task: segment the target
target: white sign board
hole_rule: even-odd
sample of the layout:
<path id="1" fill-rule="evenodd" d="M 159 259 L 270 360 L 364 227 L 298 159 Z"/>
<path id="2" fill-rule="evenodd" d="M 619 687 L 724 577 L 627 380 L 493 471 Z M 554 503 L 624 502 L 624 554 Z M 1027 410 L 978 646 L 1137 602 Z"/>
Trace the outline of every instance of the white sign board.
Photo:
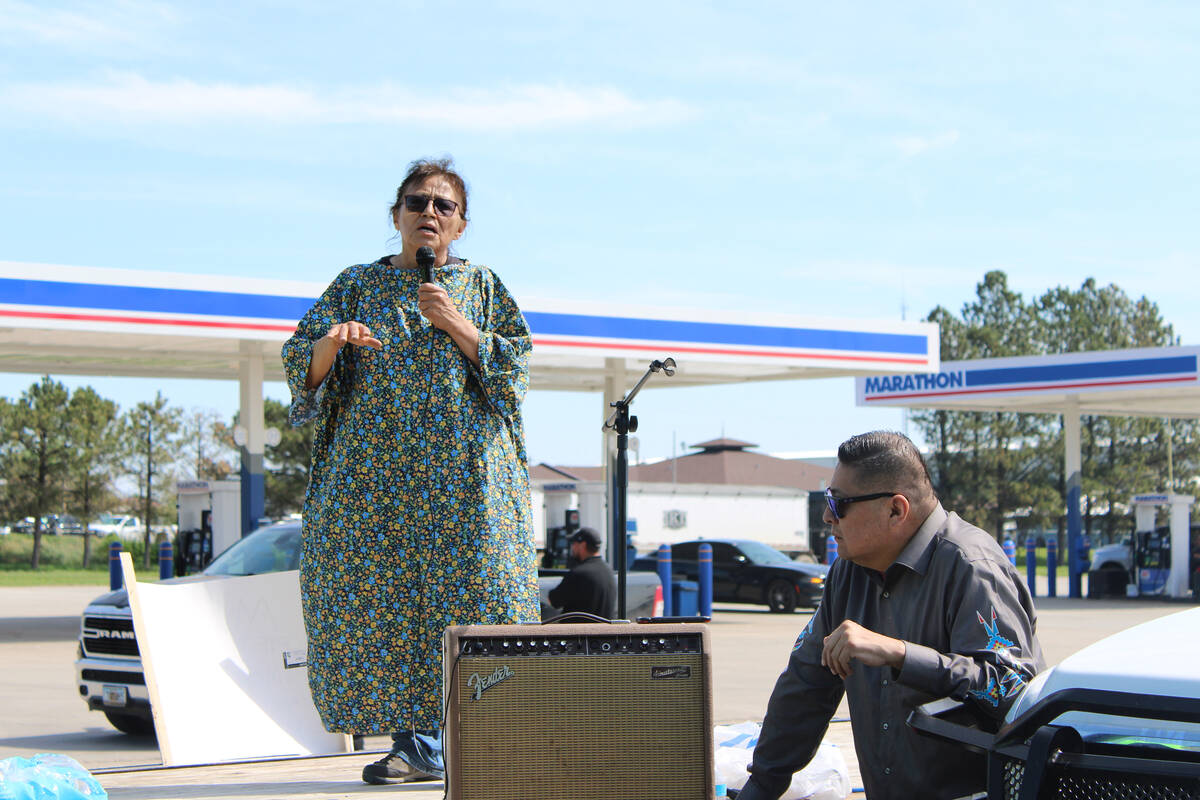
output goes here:
<path id="1" fill-rule="evenodd" d="M 301 613 L 298 571 L 161 585 L 137 583 L 129 553 L 122 553 L 121 560 L 164 766 L 170 766 L 282 756 L 349 752 L 350 736 L 325 732 L 311 699 L 306 670 L 306 636 Z"/>

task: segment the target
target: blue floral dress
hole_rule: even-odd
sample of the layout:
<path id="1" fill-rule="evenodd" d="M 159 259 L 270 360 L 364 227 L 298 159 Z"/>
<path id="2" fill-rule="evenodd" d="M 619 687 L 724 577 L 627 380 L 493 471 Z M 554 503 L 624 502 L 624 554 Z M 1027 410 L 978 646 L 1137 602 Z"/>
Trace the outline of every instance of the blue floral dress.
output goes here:
<path id="1" fill-rule="evenodd" d="M 435 728 L 441 724 L 442 631 L 447 625 L 537 622 L 539 608 L 527 465 L 520 405 L 528 386 L 529 330 L 514 299 L 491 270 L 455 259 L 434 273 L 461 313 L 479 329 L 479 367 L 470 364 L 447 333 L 435 329 L 417 310 L 418 273 L 393 267 L 386 259 L 345 269 L 313 305 L 283 348 L 283 359 L 293 399 L 289 420 L 295 425 L 315 420 L 312 463 L 305 505 L 300 571 L 304 615 L 308 636 L 309 681 L 315 704 L 327 730 L 363 734 Z M 362 321 L 382 343 L 382 350 L 344 346 L 321 387 L 304 389 L 313 345 L 336 323 Z"/>

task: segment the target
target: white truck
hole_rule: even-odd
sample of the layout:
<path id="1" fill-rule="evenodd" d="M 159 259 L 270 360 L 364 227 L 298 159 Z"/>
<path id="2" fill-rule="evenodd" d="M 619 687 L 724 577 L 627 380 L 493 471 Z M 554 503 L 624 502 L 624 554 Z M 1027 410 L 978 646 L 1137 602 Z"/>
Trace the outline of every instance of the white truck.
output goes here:
<path id="1" fill-rule="evenodd" d="M 1145 622 L 1087 647 L 1033 678 L 1009 710 L 1000 731 L 990 734 L 952 717 L 962 712 L 962 704 L 949 699 L 934 701 L 913 712 L 908 723 L 918 731 L 961 744 L 966 750 L 986 755 L 988 800 L 1066 800 L 1070 798 L 1144 798 L 1148 800 L 1200 797 L 1200 623 L 1200 607 Z"/>

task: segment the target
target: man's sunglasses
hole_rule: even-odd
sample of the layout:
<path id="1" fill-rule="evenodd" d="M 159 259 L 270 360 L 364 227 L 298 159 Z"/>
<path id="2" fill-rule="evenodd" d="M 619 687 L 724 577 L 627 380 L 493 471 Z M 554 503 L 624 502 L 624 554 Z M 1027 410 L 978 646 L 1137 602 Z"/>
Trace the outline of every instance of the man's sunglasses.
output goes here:
<path id="1" fill-rule="evenodd" d="M 824 492 L 828 507 L 835 519 L 840 520 L 847 514 L 849 504 L 894 496 L 896 492 L 881 492 L 849 497 L 834 496 L 828 487 Z"/>
<path id="2" fill-rule="evenodd" d="M 452 216 L 457 211 L 457 202 L 449 199 L 423 194 L 407 194 L 402 198 L 406 209 L 411 212 L 420 213 L 424 211 L 432 200 L 435 213 L 439 216 L 444 217 Z"/>

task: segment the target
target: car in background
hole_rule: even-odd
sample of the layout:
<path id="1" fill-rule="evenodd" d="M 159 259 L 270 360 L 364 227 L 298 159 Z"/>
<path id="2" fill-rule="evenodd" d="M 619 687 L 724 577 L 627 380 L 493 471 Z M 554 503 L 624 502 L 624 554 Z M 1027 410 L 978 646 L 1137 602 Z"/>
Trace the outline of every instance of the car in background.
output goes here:
<path id="1" fill-rule="evenodd" d="M 1129 574 L 1132 570 L 1132 536 L 1126 535 L 1120 543 L 1105 545 L 1091 549 L 1091 559 L 1089 571 L 1111 570 Z"/>
<path id="2" fill-rule="evenodd" d="M 56 535 L 68 534 L 71 535 L 82 535 L 85 529 L 80 520 L 72 515 L 68 514 L 51 514 L 44 518 L 44 529 Z"/>
<path id="3" fill-rule="evenodd" d="M 87 527 L 89 532 L 102 536 L 114 535 L 127 540 L 140 540 L 144 534 L 144 527 L 138 517 L 130 515 L 117 515 L 106 512 L 101 514 L 91 523 Z"/>
<path id="4" fill-rule="evenodd" d="M 154 732 L 149 698 L 126 589 L 119 589 L 95 598 L 83 612 L 77 659 L 75 664 L 78 692 L 91 710 L 101 711 L 115 728 L 130 735 L 150 735 Z M 260 527 L 229 547 L 197 574 L 160 581 L 158 585 L 213 580 L 299 569 L 302 521 L 293 518 Z M 662 594 L 657 575 L 632 576 L 626 591 L 628 615 L 631 619 L 662 615 Z M 542 619 L 548 619 L 559 613 L 548 603 L 548 591 L 558 585 L 564 571 L 552 571 L 548 574 L 539 574 Z"/>
<path id="5" fill-rule="evenodd" d="M 691 581 L 699 580 L 699 548 L 702 543 L 712 546 L 713 582 L 713 601 L 718 602 L 734 602 L 766 605 L 774 613 L 793 613 L 798 606 L 814 608 L 819 604 L 823 593 L 828 566 L 794 561 L 772 547 L 756 540 L 738 539 L 705 539 L 672 544 L 672 575 Z M 635 560 L 632 569 L 636 571 L 657 569 L 656 556 L 645 556 Z"/>

